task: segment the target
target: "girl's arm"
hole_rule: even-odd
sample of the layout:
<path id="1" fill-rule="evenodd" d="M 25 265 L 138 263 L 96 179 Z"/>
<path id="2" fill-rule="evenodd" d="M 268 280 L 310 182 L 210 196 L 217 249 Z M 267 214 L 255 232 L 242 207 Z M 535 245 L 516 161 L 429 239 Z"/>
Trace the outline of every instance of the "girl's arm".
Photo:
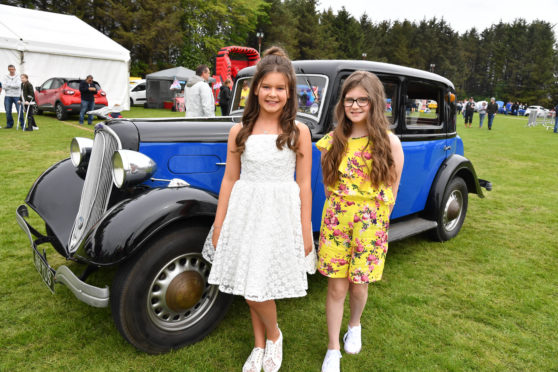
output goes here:
<path id="1" fill-rule="evenodd" d="M 394 204 L 390 208 L 390 214 L 393 209 L 397 195 L 404 163 L 404 155 L 401 143 L 398 137 L 391 133 L 389 135 L 392 155 L 395 163 L 396 176 L 396 180 L 392 184 L 392 190 L 394 198 Z"/>
<path id="2" fill-rule="evenodd" d="M 328 187 L 324 184 L 324 192 L 327 199 L 331 193 L 332 192 L 328 191 Z M 326 150 L 322 150 L 321 153 L 321 160 L 323 163 L 323 159 L 327 151 Z"/>
<path id="3" fill-rule="evenodd" d="M 227 155 L 225 173 L 222 182 L 219 195 L 217 210 L 214 222 L 214 229 L 212 237 L 213 246 L 216 248 L 222 225 L 227 212 L 230 195 L 235 182 L 239 179 L 241 166 L 240 159 L 240 154 L 236 152 L 237 147 L 235 141 L 236 137 L 242 126 L 241 124 L 237 124 L 231 128 L 228 139 L 227 148 Z"/>
<path id="4" fill-rule="evenodd" d="M 312 149 L 311 135 L 307 126 L 303 124 L 298 125 L 300 132 L 297 158 L 296 163 L 296 181 L 300 189 L 301 211 L 301 217 L 303 238 L 305 251 L 305 255 L 309 254 L 313 248 L 311 217 L 312 200 L 311 183 Z"/>

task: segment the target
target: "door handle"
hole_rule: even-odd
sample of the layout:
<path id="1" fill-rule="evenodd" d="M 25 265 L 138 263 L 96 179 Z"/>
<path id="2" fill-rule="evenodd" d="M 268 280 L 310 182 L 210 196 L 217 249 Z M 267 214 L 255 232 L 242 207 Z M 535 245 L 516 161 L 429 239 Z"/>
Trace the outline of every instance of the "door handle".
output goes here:
<path id="1" fill-rule="evenodd" d="M 444 147 L 444 151 L 452 150 L 451 149 L 452 147 L 448 145 L 447 145 L 445 146 Z"/>

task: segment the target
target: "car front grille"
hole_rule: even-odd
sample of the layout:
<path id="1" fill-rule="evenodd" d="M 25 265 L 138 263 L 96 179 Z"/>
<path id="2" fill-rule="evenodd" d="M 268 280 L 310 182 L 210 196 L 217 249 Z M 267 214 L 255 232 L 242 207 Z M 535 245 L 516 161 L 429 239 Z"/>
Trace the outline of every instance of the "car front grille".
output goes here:
<path id="1" fill-rule="evenodd" d="M 112 188 L 112 165 L 111 161 L 113 153 L 122 147 L 119 138 L 110 128 L 103 124 L 96 125 L 96 132 L 87 170 L 87 173 L 82 191 L 79 209 L 73 225 L 68 246 L 69 252 L 74 254 L 85 235 L 92 226 L 100 220 L 106 210 Z"/>

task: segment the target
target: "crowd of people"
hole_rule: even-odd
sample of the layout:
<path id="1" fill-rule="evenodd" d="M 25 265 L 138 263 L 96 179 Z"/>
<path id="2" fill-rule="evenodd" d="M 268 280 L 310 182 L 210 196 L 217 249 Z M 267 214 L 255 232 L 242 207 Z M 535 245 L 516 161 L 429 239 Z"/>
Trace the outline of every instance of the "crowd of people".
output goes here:
<path id="1" fill-rule="evenodd" d="M 498 112 L 499 106 L 495 101 L 495 97 L 491 98 L 489 103 L 484 102 L 484 101 L 480 103 L 480 107 L 478 107 L 473 97 L 470 97 L 468 101 L 458 102 L 457 106 L 457 110 L 463 115 L 465 127 L 467 128 L 471 128 L 473 119 L 475 112 L 478 112 L 479 118 L 479 128 L 483 127 L 484 120 L 487 115 L 488 121 L 488 130 L 492 130 L 493 122 L 495 117 Z"/>

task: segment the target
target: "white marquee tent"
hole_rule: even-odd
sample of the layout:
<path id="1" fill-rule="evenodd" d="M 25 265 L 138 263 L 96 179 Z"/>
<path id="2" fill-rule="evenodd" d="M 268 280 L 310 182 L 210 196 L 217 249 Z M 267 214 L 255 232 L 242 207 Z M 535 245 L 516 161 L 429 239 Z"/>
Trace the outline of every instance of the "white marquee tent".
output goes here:
<path id="1" fill-rule="evenodd" d="M 27 73 L 30 81 L 35 87 L 39 86 L 49 78 L 53 77 L 84 78 L 90 73 L 106 93 L 109 105 L 119 104 L 125 109 L 129 109 L 129 51 L 100 32 L 74 16 L 27 9 L 4 5 L 0 5 L 0 78 L 8 73 L 7 66 L 12 63 L 16 68 L 16 73 Z M 4 90 L 0 96 L 0 112 L 4 112 Z"/>

